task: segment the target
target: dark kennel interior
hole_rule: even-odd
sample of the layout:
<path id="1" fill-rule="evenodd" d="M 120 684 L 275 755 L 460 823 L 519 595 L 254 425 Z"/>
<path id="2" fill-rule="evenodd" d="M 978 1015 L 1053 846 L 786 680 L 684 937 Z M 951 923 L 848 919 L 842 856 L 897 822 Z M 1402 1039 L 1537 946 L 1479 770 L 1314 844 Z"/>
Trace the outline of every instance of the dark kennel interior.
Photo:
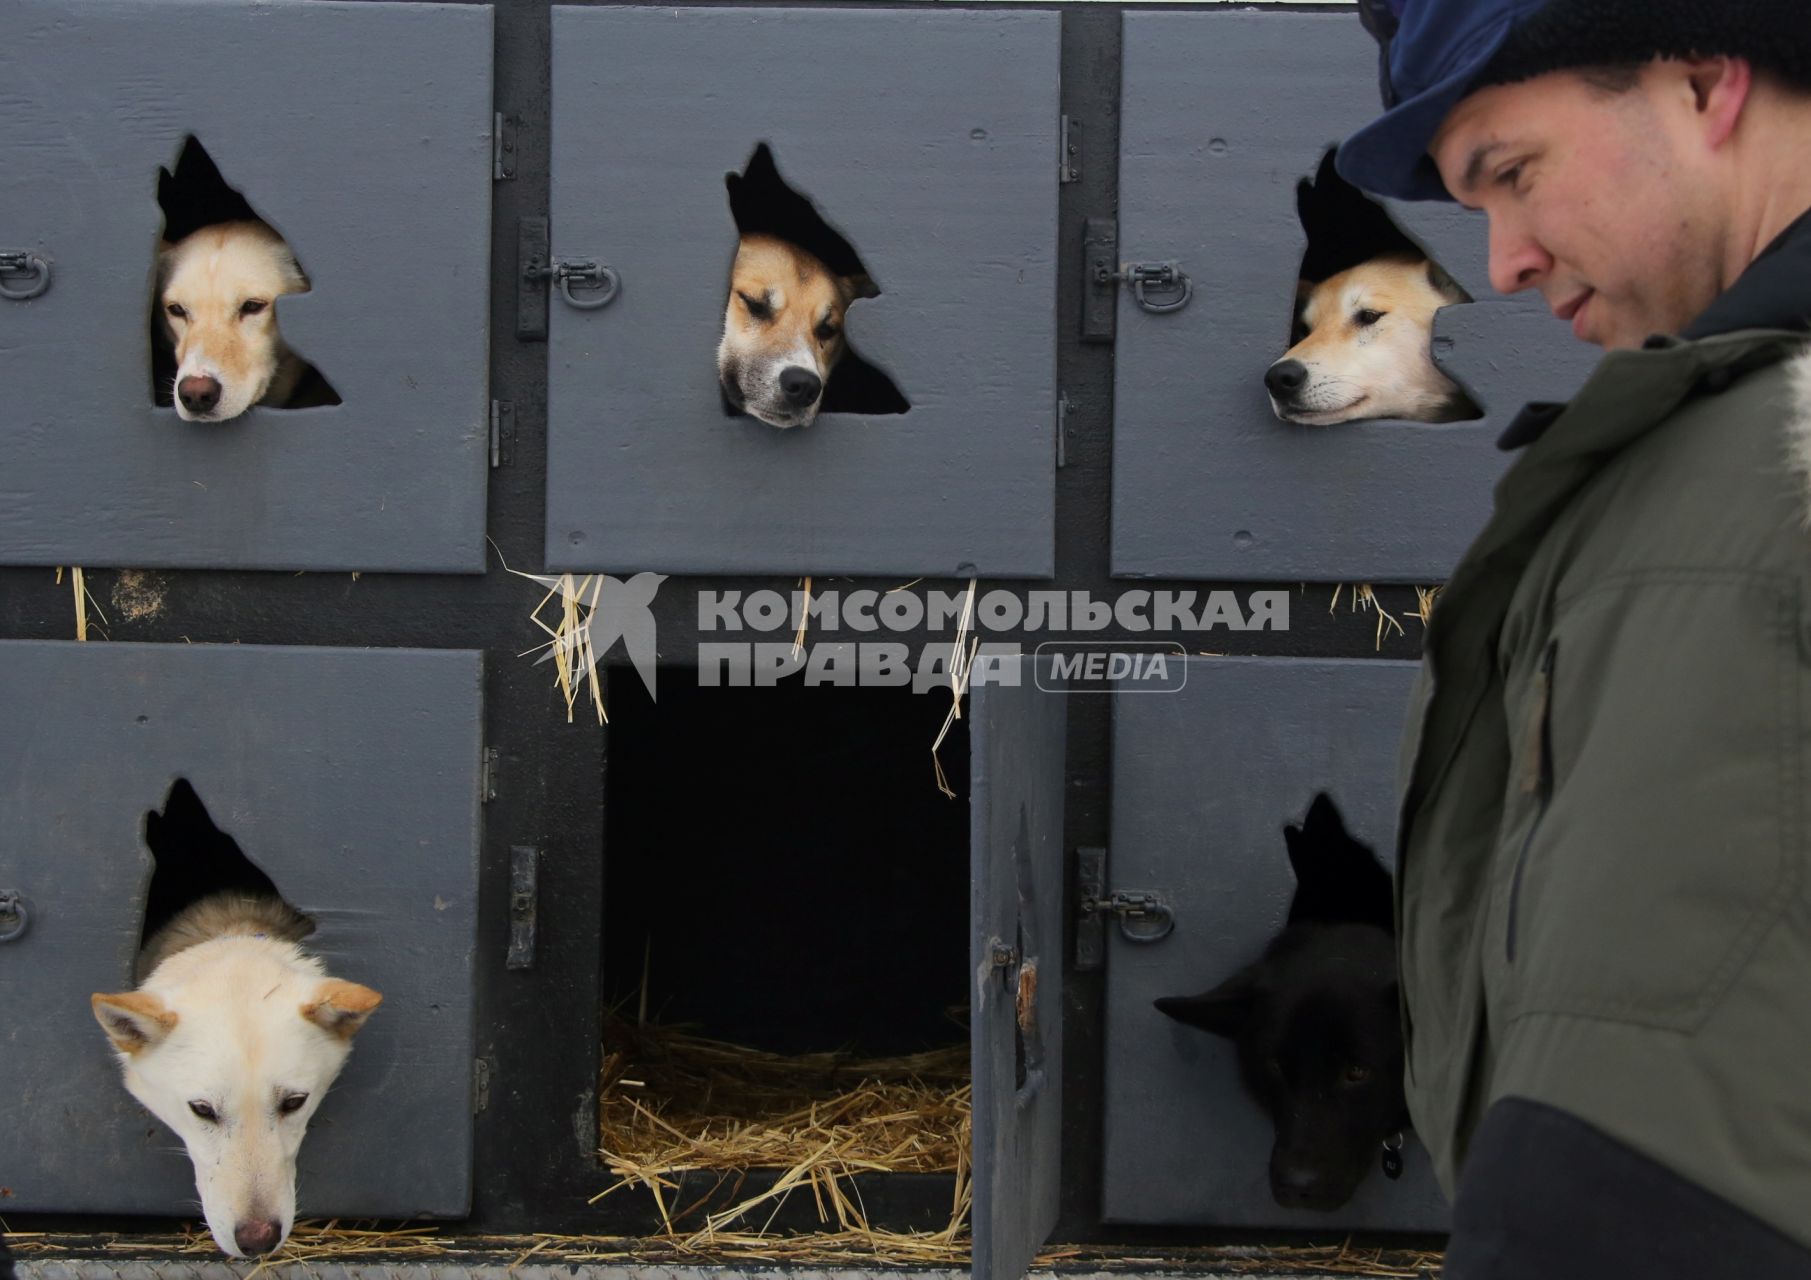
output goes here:
<path id="1" fill-rule="evenodd" d="M 176 778 L 160 808 L 149 809 L 144 816 L 143 840 L 153 859 L 154 870 L 147 893 L 141 946 L 183 909 L 212 894 L 230 891 L 251 895 L 282 896 L 271 879 L 212 818 L 203 800 L 187 779 Z"/>
<path id="2" fill-rule="evenodd" d="M 948 709 L 947 699 L 902 688 L 698 688 L 695 668 L 662 668 L 655 703 L 633 671 L 610 673 L 605 799 L 604 990 L 606 1004 L 633 1017 L 645 1000 L 648 1020 L 762 1050 L 787 1054 L 844 1050 L 871 1056 L 906 1054 L 965 1041 L 969 861 L 967 796 L 949 800 L 934 785 L 930 748 Z M 968 737 L 959 721 L 939 753 L 950 778 L 967 779 Z"/>

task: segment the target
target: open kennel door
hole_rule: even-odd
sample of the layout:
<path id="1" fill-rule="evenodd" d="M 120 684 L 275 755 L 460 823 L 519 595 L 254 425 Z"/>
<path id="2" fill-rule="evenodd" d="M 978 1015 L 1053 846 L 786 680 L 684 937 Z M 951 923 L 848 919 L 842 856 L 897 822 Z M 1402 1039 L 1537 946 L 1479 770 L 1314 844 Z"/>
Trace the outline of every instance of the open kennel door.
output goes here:
<path id="1" fill-rule="evenodd" d="M 1062 1101 L 1063 827 L 1066 697 L 1051 679 L 1050 664 L 1020 657 L 999 662 L 971 692 L 971 936 L 973 1079 L 973 1275 L 976 1280 L 1021 1280 L 1058 1216 Z"/>

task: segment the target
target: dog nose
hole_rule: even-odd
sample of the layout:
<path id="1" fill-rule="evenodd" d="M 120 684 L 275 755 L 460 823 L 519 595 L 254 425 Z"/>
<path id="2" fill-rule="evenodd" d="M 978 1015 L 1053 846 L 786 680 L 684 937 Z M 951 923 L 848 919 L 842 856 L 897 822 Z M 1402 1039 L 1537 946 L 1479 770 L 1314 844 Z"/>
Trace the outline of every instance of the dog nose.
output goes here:
<path id="1" fill-rule="evenodd" d="M 277 1247 L 281 1233 L 281 1225 L 277 1220 L 259 1219 L 236 1224 L 233 1238 L 241 1251 L 249 1256 L 269 1253 Z"/>
<path id="2" fill-rule="evenodd" d="M 192 376 L 181 380 L 177 388 L 179 397 L 185 408 L 195 413 L 205 413 L 210 411 L 218 404 L 222 389 L 217 379 L 205 376 Z"/>
<path id="3" fill-rule="evenodd" d="M 1299 1164 L 1286 1164 L 1273 1167 L 1271 1179 L 1273 1195 L 1278 1204 L 1285 1207 L 1323 1209 L 1335 1207 L 1340 1203 L 1340 1197 L 1332 1179 L 1323 1171 L 1312 1166 Z"/>
<path id="4" fill-rule="evenodd" d="M 1308 377 L 1308 370 L 1302 362 L 1295 360 L 1282 360 L 1270 366 L 1265 375 L 1265 384 L 1272 395 L 1281 398 L 1293 395 L 1305 385 Z"/>
<path id="5" fill-rule="evenodd" d="M 779 380 L 781 389 L 787 400 L 796 406 L 803 407 L 813 403 L 822 392 L 823 382 L 813 371 L 797 366 L 790 366 L 781 371 Z"/>

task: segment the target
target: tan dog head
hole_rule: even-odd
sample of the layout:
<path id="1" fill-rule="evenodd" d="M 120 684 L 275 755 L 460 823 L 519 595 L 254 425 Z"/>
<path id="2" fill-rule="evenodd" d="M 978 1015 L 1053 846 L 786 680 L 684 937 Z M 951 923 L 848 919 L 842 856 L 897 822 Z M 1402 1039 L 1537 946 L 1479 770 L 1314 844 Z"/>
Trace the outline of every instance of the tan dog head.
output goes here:
<path id="1" fill-rule="evenodd" d="M 1373 259 L 1308 288 L 1299 308 L 1294 346 L 1265 372 L 1274 413 L 1283 420 L 1312 425 L 1328 425 L 1366 419 L 1393 419 L 1438 422 L 1481 416 L 1474 402 L 1436 366 L 1431 354 L 1433 317 L 1441 307 L 1471 300 L 1439 266 L 1421 257 L 1394 255 Z"/>
<path id="2" fill-rule="evenodd" d="M 138 991 L 92 996 L 94 1014 L 116 1048 L 129 1092 L 182 1139 L 193 1164 L 206 1222 L 219 1248 L 235 1257 L 273 1252 L 288 1237 L 295 1216 L 295 1162 L 307 1125 L 349 1055 L 352 1037 L 382 998 L 369 988 L 327 977 L 317 961 L 274 939 L 234 936 L 197 944 L 163 961 Z"/>
<path id="3" fill-rule="evenodd" d="M 846 350 L 843 323 L 847 307 L 855 298 L 876 296 L 877 290 L 865 276 L 835 277 L 821 260 L 789 243 L 768 235 L 747 235 L 739 240 L 718 356 L 719 381 L 728 404 L 776 427 L 807 426 L 816 418 L 829 377 Z"/>
<path id="4" fill-rule="evenodd" d="M 300 374 L 301 366 L 282 343 L 274 305 L 280 296 L 308 291 L 310 285 L 286 243 L 265 224 L 243 220 L 201 228 L 160 253 L 158 310 L 174 350 L 177 368 L 173 399 L 178 415 L 188 421 L 218 422 L 235 418 L 266 397 L 279 401 Z"/>

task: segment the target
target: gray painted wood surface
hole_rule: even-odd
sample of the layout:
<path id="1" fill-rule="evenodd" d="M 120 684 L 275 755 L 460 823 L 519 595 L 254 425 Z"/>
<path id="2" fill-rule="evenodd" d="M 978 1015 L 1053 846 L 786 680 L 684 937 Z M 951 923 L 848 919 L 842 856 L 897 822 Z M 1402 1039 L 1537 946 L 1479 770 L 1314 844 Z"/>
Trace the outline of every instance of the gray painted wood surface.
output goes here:
<path id="1" fill-rule="evenodd" d="M 1160 891 L 1175 911 L 1175 931 L 1160 943 L 1130 944 L 1108 923 L 1104 1220 L 1153 1224 L 1310 1229 L 1446 1230 L 1447 1211 L 1421 1146 L 1409 1138 L 1404 1177 L 1393 1183 L 1374 1170 L 1345 1207 L 1325 1214 L 1275 1205 L 1267 1181 L 1273 1127 L 1241 1089 L 1233 1044 L 1162 1015 L 1152 1000 L 1207 990 L 1256 958 L 1284 924 L 1295 886 L 1282 833 L 1284 822 L 1300 822 L 1317 790 L 1329 791 L 1353 835 L 1373 847 L 1386 867 L 1393 867 L 1396 757 L 1416 665 L 1397 661 L 1191 658 L 1185 687 L 1171 695 L 1118 696 L 1113 706 L 1113 811 L 1107 887 Z"/>
<path id="2" fill-rule="evenodd" d="M 1051 690 L 1049 661 L 1009 659 L 1017 684 L 979 684 L 971 689 L 971 858 L 973 1094 L 973 1275 L 976 1280 L 1019 1280 L 1056 1225 L 1061 1168 L 1063 981 L 1066 964 L 1063 906 L 1064 767 L 1067 735 L 1067 694 Z M 1017 1007 L 1022 966 L 1034 969 L 1036 986 L 1029 1025 L 1021 1031 Z M 998 944 L 1014 949 L 1018 962 L 1000 968 L 992 958 Z"/>
<path id="3" fill-rule="evenodd" d="M 1059 15 L 1049 12 L 555 7 L 553 30 L 552 246 L 557 257 L 596 257 L 620 271 L 622 294 L 603 310 L 579 311 L 553 300 L 550 317 L 547 565 L 551 568 L 749 573 L 878 573 L 1047 577 L 1054 571 L 1055 315 Z M 857 250 L 883 295 L 853 304 L 845 326 L 855 348 L 890 375 L 913 407 L 903 416 L 821 415 L 811 427 L 782 430 L 722 411 L 715 362 L 736 239 L 723 177 L 744 167 L 758 143 L 768 142 L 782 178 L 808 197 Z"/>
<path id="4" fill-rule="evenodd" d="M 333 1090 L 313 1119 L 299 1158 L 299 1207 L 302 1215 L 457 1216 L 469 1209 L 482 658 L 478 652 L 16 641 L 0 649 L 0 888 L 23 893 L 31 916 L 26 935 L 0 948 L 0 1183 L 11 1211 L 190 1214 L 197 1195 L 182 1144 L 125 1092 L 112 1051 L 90 1011 L 90 993 L 129 990 L 153 860 L 141 841 L 144 812 L 161 806 L 174 778 L 187 777 L 217 824 L 318 927 L 305 945 L 335 976 L 365 983 L 384 994 Z"/>
<path id="5" fill-rule="evenodd" d="M 1376 51 L 1352 14 L 1129 13 L 1125 14 L 1120 171 L 1120 259 L 1179 259 L 1196 286 L 1190 306 L 1170 315 L 1147 314 L 1120 290 L 1116 368 L 1111 561 L 1115 576 L 1296 581 L 1442 582 L 1490 512 L 1491 488 L 1510 458 L 1494 440 L 1527 400 L 1565 400 L 1582 382 L 1597 356 L 1549 315 L 1537 294 L 1505 300 L 1488 286 L 1484 219 L 1449 204 L 1389 204 L 1398 222 L 1454 274 L 1477 304 L 1442 310 L 1434 330 L 1437 359 L 1488 411 L 1480 421 L 1437 425 L 1382 422 L 1313 427 L 1281 422 L 1270 408 L 1261 377 L 1289 346 L 1292 303 L 1305 240 L 1296 211 L 1295 182 L 1314 172 L 1325 149 L 1377 113 Z"/>
<path id="6" fill-rule="evenodd" d="M 227 0 L 10 0 L 0 65 L 0 249 L 35 250 L 53 263 L 52 287 L 34 301 L 0 305 L 0 563 L 481 572 L 488 459 L 487 377 L 492 29 L 490 6 Z M 225 176 L 292 245 L 313 289 L 276 302 L 283 335 L 340 393 L 342 405 L 290 411 L 255 410 L 226 424 L 188 423 L 152 403 L 148 325 L 159 214 L 156 181 L 193 133 Z"/>

